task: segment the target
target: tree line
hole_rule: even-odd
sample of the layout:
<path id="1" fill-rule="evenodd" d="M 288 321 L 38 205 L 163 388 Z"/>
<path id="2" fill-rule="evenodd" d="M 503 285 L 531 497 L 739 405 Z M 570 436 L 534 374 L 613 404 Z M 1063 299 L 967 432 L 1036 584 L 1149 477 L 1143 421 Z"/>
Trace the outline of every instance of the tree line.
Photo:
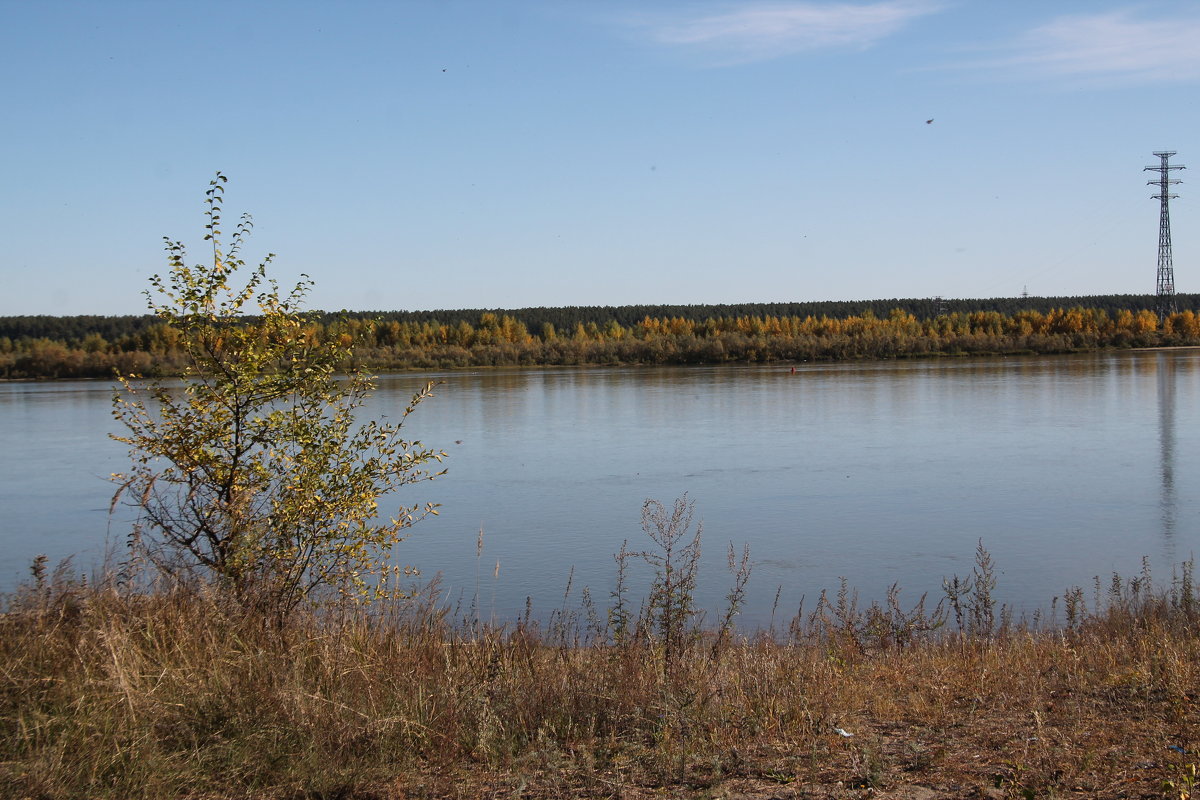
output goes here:
<path id="1" fill-rule="evenodd" d="M 310 319 L 326 326 L 345 318 L 386 322 L 456 324 L 463 321 L 474 324 L 485 314 L 511 317 L 537 332 L 548 322 L 558 330 L 572 329 L 576 323 L 604 325 L 612 320 L 628 328 L 647 318 L 680 318 L 700 323 L 711 318 L 764 317 L 820 317 L 843 318 L 871 313 L 883 317 L 897 308 L 923 320 L 954 312 L 995 311 L 1010 315 L 1026 310 L 1046 313 L 1059 308 L 1103 309 L 1109 312 L 1155 310 L 1155 295 L 1122 295 L 986 298 L 981 299 L 901 298 L 854 301 L 822 301 L 781 303 L 533 307 L 514 309 L 491 308 L 425 310 L 310 312 Z M 141 315 L 107 316 L 92 315 L 60 316 L 46 315 L 0 316 L 0 337 L 12 340 L 43 338 L 65 343 L 80 342 L 90 334 L 97 334 L 113 344 L 162 324 L 153 314 Z M 1177 308 L 1200 313 L 1200 294 L 1177 294 Z"/>
<path id="2" fill-rule="evenodd" d="M 1200 343 L 1200 295 L 1179 296 L 1180 311 L 1160 320 L 1154 312 L 1152 295 L 1075 298 L 1075 304 L 1053 304 L 1049 298 L 974 300 L 899 300 L 841 303 L 595 307 L 332 314 L 318 311 L 305 317 L 303 335 L 312 343 L 331 343 L 350 351 L 345 366 L 387 369 L 523 365 L 625 364 L 690 364 L 736 362 L 786 362 L 997 353 L 1057 353 L 1096 349 Z M 180 373 L 189 361 L 176 330 L 153 317 L 0 317 L 0 379 L 109 377 L 115 374 L 171 375 Z"/>

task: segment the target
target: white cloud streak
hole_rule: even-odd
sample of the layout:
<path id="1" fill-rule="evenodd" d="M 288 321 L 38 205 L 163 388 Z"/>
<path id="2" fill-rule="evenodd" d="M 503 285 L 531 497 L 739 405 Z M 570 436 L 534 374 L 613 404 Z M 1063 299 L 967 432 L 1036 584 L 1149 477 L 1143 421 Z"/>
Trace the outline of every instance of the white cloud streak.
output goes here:
<path id="1" fill-rule="evenodd" d="M 969 66 L 993 69 L 1016 70 L 1029 76 L 1057 79 L 1079 79 L 1095 83 L 1135 84 L 1194 81 L 1200 77 L 1200 18 L 1164 20 L 1137 20 L 1129 11 L 1114 11 L 1101 14 L 1062 16 L 1029 31 L 1007 48 L 1009 54 L 996 59 L 978 62 Z"/>
<path id="2" fill-rule="evenodd" d="M 750 5 L 726 12 L 682 19 L 645 21 L 653 40 L 666 45 L 699 50 L 719 57 L 728 62 L 741 62 L 763 60 L 805 51 L 829 49 L 864 49 L 897 32 L 913 19 L 939 10 L 936 4 L 919 0 L 895 0 L 864 4 L 798 2 Z"/>

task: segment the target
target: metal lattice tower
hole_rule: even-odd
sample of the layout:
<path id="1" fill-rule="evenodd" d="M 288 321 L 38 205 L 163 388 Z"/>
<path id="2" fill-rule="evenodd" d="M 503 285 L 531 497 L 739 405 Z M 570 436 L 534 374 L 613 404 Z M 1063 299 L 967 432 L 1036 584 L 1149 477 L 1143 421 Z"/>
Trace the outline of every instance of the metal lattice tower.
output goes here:
<path id="1" fill-rule="evenodd" d="M 1169 192 L 1170 185 L 1182 183 L 1179 179 L 1169 178 L 1170 171 L 1184 169 L 1184 165 L 1169 165 L 1168 160 L 1176 151 L 1159 151 L 1152 154 L 1160 158 L 1160 166 L 1146 166 L 1143 171 L 1159 171 L 1160 177 L 1147 182 L 1148 185 L 1157 185 L 1160 193 L 1151 197 L 1160 200 L 1160 216 L 1156 295 L 1156 309 L 1160 320 L 1176 310 L 1169 212 L 1169 200 L 1179 196 Z"/>

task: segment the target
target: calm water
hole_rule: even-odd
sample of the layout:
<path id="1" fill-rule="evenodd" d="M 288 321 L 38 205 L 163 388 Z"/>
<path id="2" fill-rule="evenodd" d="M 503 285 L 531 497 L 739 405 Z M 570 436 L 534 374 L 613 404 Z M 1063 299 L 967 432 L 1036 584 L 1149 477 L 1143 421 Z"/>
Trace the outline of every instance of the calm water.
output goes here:
<path id="1" fill-rule="evenodd" d="M 1027 609 L 1046 605 L 1069 584 L 1091 585 L 1092 576 L 1137 572 L 1145 555 L 1163 579 L 1200 544 L 1199 350 L 1073 356 L 805 366 L 792 375 L 786 367 L 738 367 L 512 370 L 434 375 L 445 383 L 409 420 L 410 435 L 450 452 L 446 478 L 406 488 L 399 500 L 441 502 L 442 514 L 420 523 L 397 552 L 400 559 L 442 574 L 452 602 L 479 595 L 484 614 L 509 619 L 524 609 L 527 595 L 540 610 L 560 606 L 572 566 L 574 599 L 585 584 L 602 603 L 613 585 L 613 554 L 625 539 L 641 548 L 640 509 L 646 497 L 669 501 L 687 491 L 704 526 L 703 596 L 712 606 L 728 590 L 724 554 L 730 541 L 750 544 L 754 564 L 748 621 L 764 622 L 780 586 L 781 616 L 845 576 L 867 598 L 876 598 L 897 581 L 908 599 L 939 591 L 942 577 L 970 572 L 975 544 L 981 537 L 1000 567 L 1000 598 Z M 38 552 L 88 565 L 128 533 L 128 513 L 109 519 L 109 473 L 125 467 L 125 449 L 111 440 L 110 388 L 101 383 L 0 383 L 0 588 L 12 588 Z M 422 376 L 383 377 L 369 413 L 398 415 Z M 480 528 L 484 535 L 483 556 L 475 557 Z"/>

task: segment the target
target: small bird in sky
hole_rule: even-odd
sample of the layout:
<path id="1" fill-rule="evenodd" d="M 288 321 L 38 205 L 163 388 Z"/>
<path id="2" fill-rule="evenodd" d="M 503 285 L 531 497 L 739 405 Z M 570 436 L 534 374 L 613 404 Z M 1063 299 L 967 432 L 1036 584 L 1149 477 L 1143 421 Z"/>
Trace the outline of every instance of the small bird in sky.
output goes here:
<path id="1" fill-rule="evenodd" d="M 933 124 L 931 123 L 935 120 L 932 118 L 926 120 L 926 124 Z"/>

